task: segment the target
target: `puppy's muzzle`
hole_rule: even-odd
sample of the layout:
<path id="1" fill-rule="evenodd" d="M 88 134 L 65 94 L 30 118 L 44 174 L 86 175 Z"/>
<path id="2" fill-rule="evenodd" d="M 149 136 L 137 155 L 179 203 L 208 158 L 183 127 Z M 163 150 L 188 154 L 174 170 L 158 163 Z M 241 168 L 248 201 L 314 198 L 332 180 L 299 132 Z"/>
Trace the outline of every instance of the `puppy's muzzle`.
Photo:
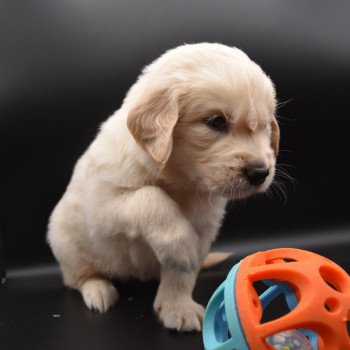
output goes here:
<path id="1" fill-rule="evenodd" d="M 269 174 L 269 170 L 268 168 L 263 166 L 252 165 L 245 168 L 245 176 L 251 186 L 259 186 L 263 184 Z"/>

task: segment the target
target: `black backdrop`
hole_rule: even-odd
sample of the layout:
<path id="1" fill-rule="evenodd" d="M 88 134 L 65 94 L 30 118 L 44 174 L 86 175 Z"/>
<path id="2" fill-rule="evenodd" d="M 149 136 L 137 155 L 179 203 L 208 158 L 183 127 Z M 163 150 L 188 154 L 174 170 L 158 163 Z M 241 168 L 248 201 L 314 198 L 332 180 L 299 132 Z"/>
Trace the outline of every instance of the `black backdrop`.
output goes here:
<path id="1" fill-rule="evenodd" d="M 267 72 L 276 84 L 278 98 L 281 103 L 288 101 L 278 112 L 282 132 L 280 162 L 296 182 L 286 181 L 287 203 L 282 195 L 274 194 L 272 200 L 265 196 L 248 200 L 230 207 L 222 232 L 220 241 L 256 240 L 261 238 L 293 235 L 297 230 L 317 232 L 328 227 L 346 227 L 349 223 L 349 188 L 350 110 L 349 106 L 350 58 L 350 1 L 284 1 L 274 0 L 234 1 L 142 0 L 114 1 L 43 0 L 29 1 L 0 1 L 0 208 L 0 227 L 4 236 L 6 256 L 9 265 L 29 264 L 52 259 L 45 241 L 46 224 L 50 212 L 64 190 L 75 162 L 96 134 L 98 125 L 119 107 L 125 93 L 136 78 L 142 67 L 167 49 L 186 42 L 216 41 L 241 48 Z"/>

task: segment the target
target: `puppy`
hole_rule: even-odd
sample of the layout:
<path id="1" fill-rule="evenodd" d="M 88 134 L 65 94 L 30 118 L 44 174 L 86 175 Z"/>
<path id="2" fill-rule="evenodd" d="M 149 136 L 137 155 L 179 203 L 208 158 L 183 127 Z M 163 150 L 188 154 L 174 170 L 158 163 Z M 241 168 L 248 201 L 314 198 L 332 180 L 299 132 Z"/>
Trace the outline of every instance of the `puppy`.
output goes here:
<path id="1" fill-rule="evenodd" d="M 273 83 L 255 63 L 242 51 L 219 44 L 202 43 L 181 46 L 167 52 L 144 69 L 137 81 L 130 89 L 120 109 L 103 124 L 98 135 L 77 163 L 66 191 L 49 218 L 48 241 L 60 265 L 66 286 L 79 290 L 88 308 L 104 312 L 118 300 L 118 292 L 109 279 L 114 277 L 146 280 L 160 278 L 160 283 L 154 303 L 154 308 L 165 327 L 182 331 L 200 330 L 204 308 L 193 300 L 191 296 L 199 269 L 217 235 L 228 201 L 243 198 L 266 190 L 273 180 L 279 141 L 279 128 L 275 118 L 276 101 Z"/>

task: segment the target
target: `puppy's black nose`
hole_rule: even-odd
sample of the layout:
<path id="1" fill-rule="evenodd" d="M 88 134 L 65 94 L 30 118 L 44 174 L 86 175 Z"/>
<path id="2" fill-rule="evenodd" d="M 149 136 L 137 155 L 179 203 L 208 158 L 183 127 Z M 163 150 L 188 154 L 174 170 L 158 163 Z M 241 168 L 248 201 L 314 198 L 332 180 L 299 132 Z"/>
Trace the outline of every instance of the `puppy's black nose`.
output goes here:
<path id="1" fill-rule="evenodd" d="M 245 173 L 248 181 L 251 185 L 256 186 L 263 184 L 266 178 L 269 174 L 269 169 L 265 167 L 253 166 L 248 166 Z"/>

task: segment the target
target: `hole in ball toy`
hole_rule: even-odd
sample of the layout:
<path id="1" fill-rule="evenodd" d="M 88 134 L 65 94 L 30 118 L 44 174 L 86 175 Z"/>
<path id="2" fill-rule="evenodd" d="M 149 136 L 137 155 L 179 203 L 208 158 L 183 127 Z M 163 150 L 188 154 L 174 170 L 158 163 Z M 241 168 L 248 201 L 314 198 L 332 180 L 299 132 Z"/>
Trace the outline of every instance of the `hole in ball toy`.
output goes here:
<path id="1" fill-rule="evenodd" d="M 324 305 L 324 306 L 327 311 L 332 313 L 337 311 L 338 307 L 339 309 L 339 304 L 338 300 L 337 300 L 333 298 L 328 298 Z"/>
<path id="2" fill-rule="evenodd" d="M 230 333 L 228 329 L 228 326 L 225 311 L 225 307 L 224 303 L 222 303 L 216 313 L 215 317 L 214 326 L 215 330 L 216 340 L 220 342 L 224 342 L 228 339 L 230 338 Z"/>
<path id="3" fill-rule="evenodd" d="M 253 286 L 258 296 L 259 295 L 260 295 L 266 291 L 269 287 L 268 285 L 259 280 L 260 281 L 257 281 L 253 282 Z"/>
<path id="4" fill-rule="evenodd" d="M 276 320 L 290 313 L 290 310 L 288 306 L 285 298 L 283 294 L 280 294 L 271 301 L 263 310 L 263 312 L 261 322 L 262 324 L 265 323 Z"/>
<path id="5" fill-rule="evenodd" d="M 252 304 L 259 309 L 261 306 L 261 316 L 260 323 L 265 323 L 276 320 L 288 314 L 298 305 L 300 297 L 297 289 L 289 283 L 284 281 L 264 280 L 263 281 L 259 280 L 252 283 L 256 293 L 259 298 L 258 303 L 252 298 Z M 287 301 L 287 295 L 289 295 L 288 302 Z"/>
<path id="6" fill-rule="evenodd" d="M 348 292 L 350 291 L 350 287 L 346 277 L 339 271 L 329 266 L 321 266 L 319 271 L 322 278 L 327 285 L 334 290 L 340 293 Z"/>
<path id="7" fill-rule="evenodd" d="M 291 263 L 299 261 L 293 258 L 285 257 L 279 257 L 281 258 L 277 258 L 271 259 L 266 261 L 266 264 L 274 264 L 286 262 L 284 263 Z"/>
<path id="8" fill-rule="evenodd" d="M 340 292 L 333 284 L 327 281 L 325 281 L 331 288 L 339 292 Z"/>

